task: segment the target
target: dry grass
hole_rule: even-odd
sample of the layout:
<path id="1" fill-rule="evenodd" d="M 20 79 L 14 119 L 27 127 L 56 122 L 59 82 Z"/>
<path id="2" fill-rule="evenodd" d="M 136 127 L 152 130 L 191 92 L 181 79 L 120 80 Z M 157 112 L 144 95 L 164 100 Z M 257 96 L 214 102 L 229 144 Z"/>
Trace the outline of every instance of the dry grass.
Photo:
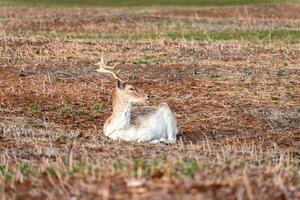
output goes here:
<path id="1" fill-rule="evenodd" d="M 286 30 L 299 28 L 299 4 L 285 4 L 285 5 L 189 9 L 178 12 L 177 8 L 154 8 L 138 11 L 131 9 L 60 9 L 16 7 L 0 7 L 0 24 L 2 28 L 0 46 L 0 199 L 95 199 L 204 199 L 300 199 L 300 139 L 299 135 L 300 123 L 300 72 L 298 64 L 300 60 L 299 44 L 297 40 L 291 43 L 286 40 L 205 40 L 201 42 L 177 38 L 173 40 L 166 39 L 136 40 L 98 40 L 93 38 L 69 39 L 47 37 L 51 34 L 86 34 L 90 36 L 96 33 L 115 34 L 156 33 L 199 31 L 225 31 L 233 27 L 237 30 Z M 102 126 L 111 109 L 112 80 L 95 73 L 95 63 L 103 51 L 107 56 L 110 64 L 119 63 L 120 75 L 151 94 L 151 105 L 166 101 L 176 113 L 179 127 L 182 135 L 177 144 L 168 146 L 112 142 L 102 136 Z M 43 36 L 36 34 L 43 31 Z"/>

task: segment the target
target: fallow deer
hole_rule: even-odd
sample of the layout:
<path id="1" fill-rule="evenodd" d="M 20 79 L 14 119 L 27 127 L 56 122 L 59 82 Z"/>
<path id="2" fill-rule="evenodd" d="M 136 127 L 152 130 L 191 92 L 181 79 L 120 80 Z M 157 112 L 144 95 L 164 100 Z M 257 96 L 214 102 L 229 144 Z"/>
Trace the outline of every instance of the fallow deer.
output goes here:
<path id="1" fill-rule="evenodd" d="M 167 104 L 165 102 L 159 106 L 154 108 L 148 107 L 140 108 L 141 111 L 148 111 L 143 115 L 138 113 L 136 124 L 134 124 L 132 119 L 133 113 L 132 104 L 141 103 L 145 104 L 149 99 L 149 97 L 142 89 L 138 89 L 124 81 L 116 74 L 115 69 L 116 65 L 112 67 L 108 67 L 105 63 L 102 54 L 101 62 L 96 63 L 99 67 L 98 72 L 111 74 L 116 80 L 116 84 L 113 102 L 113 110 L 111 115 L 105 122 L 103 131 L 104 135 L 114 140 L 119 140 L 140 142 L 153 143 L 174 143 L 176 140 L 176 136 L 178 132 L 176 124 L 176 120 L 174 115 Z"/>

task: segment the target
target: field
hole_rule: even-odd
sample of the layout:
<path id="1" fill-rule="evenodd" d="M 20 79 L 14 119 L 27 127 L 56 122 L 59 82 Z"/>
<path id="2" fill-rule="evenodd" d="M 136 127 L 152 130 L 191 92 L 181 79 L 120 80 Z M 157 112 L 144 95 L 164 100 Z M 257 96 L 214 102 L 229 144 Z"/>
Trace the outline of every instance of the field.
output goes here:
<path id="1" fill-rule="evenodd" d="M 226 6 L 217 1 L 216 6 L 199 2 L 199 7 L 160 7 L 156 6 L 124 7 L 78 7 L 78 3 L 71 7 L 37 6 L 33 0 L 31 4 L 14 1 L 8 3 L 4 1 L 0 7 L 0 199 L 206 199 L 300 199 L 300 4 L 296 2 L 260 4 L 236 5 L 238 0 Z M 111 112 L 111 102 L 115 83 L 111 77 L 97 74 L 95 64 L 103 53 L 109 65 L 117 64 L 119 75 L 137 87 L 146 90 L 151 96 L 150 106 L 166 102 L 176 114 L 180 136 L 177 143 L 172 145 L 113 142 L 102 135 L 103 124 Z M 247 4 L 251 1 L 240 1 Z"/>

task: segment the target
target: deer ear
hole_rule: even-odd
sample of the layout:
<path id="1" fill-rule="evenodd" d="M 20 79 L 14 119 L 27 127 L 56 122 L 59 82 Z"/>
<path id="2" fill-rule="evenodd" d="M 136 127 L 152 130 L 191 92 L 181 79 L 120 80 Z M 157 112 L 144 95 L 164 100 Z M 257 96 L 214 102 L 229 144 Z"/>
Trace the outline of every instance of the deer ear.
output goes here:
<path id="1" fill-rule="evenodd" d="M 126 84 L 121 81 L 117 79 L 116 82 L 116 88 L 119 89 L 123 90 L 125 86 L 125 85 Z"/>

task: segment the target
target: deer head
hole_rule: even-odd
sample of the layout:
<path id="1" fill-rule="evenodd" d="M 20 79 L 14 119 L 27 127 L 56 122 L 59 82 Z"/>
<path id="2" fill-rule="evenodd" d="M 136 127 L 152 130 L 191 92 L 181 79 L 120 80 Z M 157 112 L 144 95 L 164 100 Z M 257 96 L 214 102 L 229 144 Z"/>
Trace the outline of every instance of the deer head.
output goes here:
<path id="1" fill-rule="evenodd" d="M 102 53 L 101 59 L 102 60 L 94 65 L 100 66 L 99 67 L 96 72 L 110 74 L 116 79 L 116 87 L 115 94 L 117 98 L 127 102 L 131 104 L 132 103 L 146 103 L 149 99 L 149 95 L 145 94 L 145 93 L 142 89 L 138 89 L 124 81 L 116 74 L 115 68 L 117 64 L 116 64 L 112 67 L 107 66 L 103 58 L 103 54 Z"/>

